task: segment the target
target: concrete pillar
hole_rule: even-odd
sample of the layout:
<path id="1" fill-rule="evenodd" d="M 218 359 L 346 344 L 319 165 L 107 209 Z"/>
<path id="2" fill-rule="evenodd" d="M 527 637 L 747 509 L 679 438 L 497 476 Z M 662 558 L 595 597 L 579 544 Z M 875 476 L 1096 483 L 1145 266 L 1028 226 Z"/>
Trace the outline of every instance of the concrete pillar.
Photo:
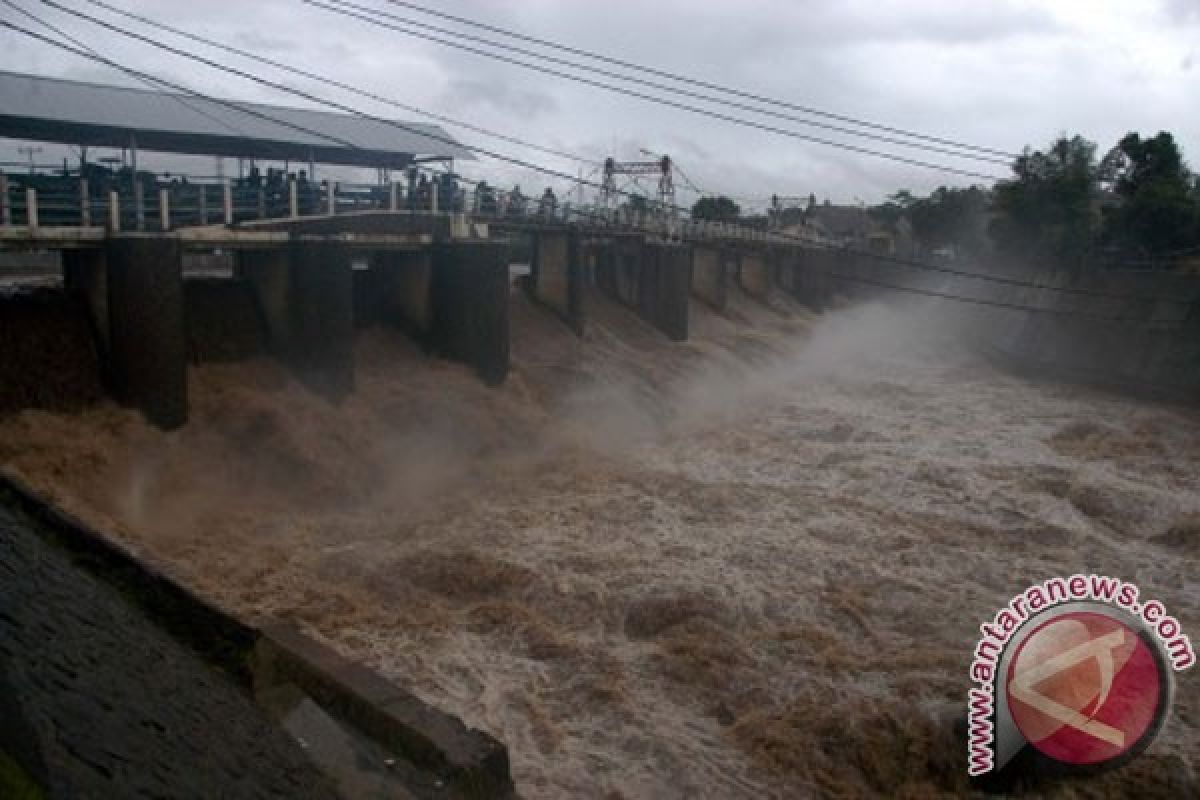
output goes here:
<path id="1" fill-rule="evenodd" d="M 64 287 L 69 291 L 79 293 L 85 298 L 93 328 L 103 357 L 110 349 L 108 302 L 107 265 L 104 248 L 63 250 L 61 255 Z"/>
<path id="2" fill-rule="evenodd" d="M 738 270 L 738 282 L 742 289 L 752 297 L 763 302 L 768 301 L 771 285 L 770 273 L 766 257 L 759 252 L 746 250 L 742 252 Z"/>
<path id="3" fill-rule="evenodd" d="M 26 188 L 26 195 L 27 226 L 31 231 L 36 230 L 39 226 L 39 213 L 37 191 L 32 188 Z"/>
<path id="4" fill-rule="evenodd" d="M 145 230 L 145 209 L 144 188 L 141 181 L 137 176 L 135 166 L 134 171 L 133 192 L 134 196 L 135 214 L 136 229 L 139 233 Z"/>
<path id="5" fill-rule="evenodd" d="M 200 225 L 207 225 L 208 216 L 207 207 L 207 187 L 202 184 L 197 185 L 198 193 L 198 213 Z"/>
<path id="6" fill-rule="evenodd" d="M 7 227 L 12 226 L 12 218 L 8 179 L 4 173 L 0 171 L 0 226 Z"/>
<path id="7" fill-rule="evenodd" d="M 810 283 L 810 288 L 806 288 L 806 294 L 811 293 L 815 303 L 821 308 L 827 307 L 835 294 L 846 294 L 847 282 L 838 278 L 845 266 L 842 262 L 843 251 L 822 247 L 806 251 L 805 258 L 805 271 Z"/>
<path id="8" fill-rule="evenodd" d="M 643 248 L 640 240 L 624 238 L 617 240 L 616 245 L 611 251 L 612 279 L 615 298 L 632 308 L 637 308 L 640 297 L 640 278 L 643 268 Z"/>
<path id="9" fill-rule="evenodd" d="M 79 183 L 80 195 L 80 223 L 82 227 L 91 227 L 91 217 L 90 198 L 88 182 L 86 179 L 81 179 Z"/>
<path id="10" fill-rule="evenodd" d="M 441 242 L 433 248 L 432 297 L 433 314 L 430 341 L 435 352 L 473 367 L 488 385 L 499 385 L 506 378 L 509 366 L 508 270 L 506 247 L 502 242 Z"/>
<path id="11" fill-rule="evenodd" d="M 309 240 L 301 238 L 290 242 L 289 317 L 289 337 L 287 357 L 301 380 L 317 392 L 336 401 L 354 389 L 353 341 L 354 337 L 353 304 L 353 273 L 349 249 L 342 242 Z"/>
<path id="12" fill-rule="evenodd" d="M 582 335 L 583 329 L 583 303 L 584 271 L 580 253 L 580 240 L 577 232 L 543 230 L 534 234 L 530 289 L 533 298 L 566 321 L 576 333 Z"/>
<path id="13" fill-rule="evenodd" d="M 639 242 L 623 237 L 609 237 L 597 241 L 594 250 L 593 276 L 595 285 L 615 300 L 631 308 L 636 308 L 638 294 L 636 278 L 641 269 L 642 249 Z"/>
<path id="14" fill-rule="evenodd" d="M 795 272 L 792 266 L 791 254 L 784 248 L 768 246 L 766 250 L 766 259 L 769 275 L 773 284 L 789 294 L 794 295 L 796 291 L 796 281 Z"/>
<path id="15" fill-rule="evenodd" d="M 684 341 L 688 338 L 689 326 L 689 303 L 692 275 L 692 252 L 690 247 L 666 243 L 645 243 L 640 277 L 638 313 L 674 341 Z"/>
<path id="16" fill-rule="evenodd" d="M 298 195 L 297 183 L 295 178 L 290 178 L 288 182 L 289 211 L 289 215 L 293 220 L 299 216 Z"/>
<path id="17" fill-rule="evenodd" d="M 688 246 L 660 242 L 646 243 L 639 239 L 626 237 L 612 240 L 597 252 L 596 283 L 600 288 L 618 302 L 632 309 L 646 321 L 658 328 L 674 340 L 685 340 L 688 335 L 688 306 L 692 280 L 692 249 Z"/>
<path id="18" fill-rule="evenodd" d="M 161 236 L 116 236 L 109 239 L 106 246 L 108 319 L 110 341 L 108 367 L 112 390 L 119 402 L 140 409 L 151 422 L 165 429 L 177 428 L 187 421 L 186 341 L 181 250 L 177 238 Z"/>
<path id="19" fill-rule="evenodd" d="M 165 232 L 171 230 L 170 205 L 170 195 L 168 189 L 162 188 L 159 192 L 159 206 L 161 230 Z"/>
<path id="20" fill-rule="evenodd" d="M 110 233 L 115 233 L 120 231 L 121 223 L 119 196 L 118 191 L 110 191 L 108 202 L 108 229 Z"/>
<path id="21" fill-rule="evenodd" d="M 712 246 L 696 245 L 693 249 L 691 290 L 692 294 L 716 310 L 724 310 L 727 304 L 729 276 L 729 260 L 725 251 Z"/>
<path id="22" fill-rule="evenodd" d="M 234 211 L 232 191 L 232 186 L 229 179 L 225 179 L 223 183 L 223 211 L 224 223 L 228 226 L 233 224 L 234 218 Z"/>

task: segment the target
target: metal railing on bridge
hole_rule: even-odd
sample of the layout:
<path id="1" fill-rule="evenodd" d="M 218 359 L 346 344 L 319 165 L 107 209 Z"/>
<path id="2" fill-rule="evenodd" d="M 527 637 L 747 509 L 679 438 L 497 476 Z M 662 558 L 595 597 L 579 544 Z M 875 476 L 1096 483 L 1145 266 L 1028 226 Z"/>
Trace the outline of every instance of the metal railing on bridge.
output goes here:
<path id="1" fill-rule="evenodd" d="M 629 206 L 613 209 L 534 200 L 518 193 L 486 188 L 440 192 L 437 181 L 411 189 L 404 183 L 315 182 L 294 178 L 253 183 L 216 178 L 178 177 L 167 182 L 141 179 L 120 181 L 59 178 L 49 182 L 38 176 L 0 174 L 0 229 L 20 229 L 33 235 L 47 228 L 102 228 L 111 231 L 168 231 L 198 226 L 229 225 L 252 221 L 324 216 L 371 211 L 454 213 L 502 227 L 570 226 L 594 231 L 641 233 L 686 240 L 726 240 L 797 243 L 797 237 L 749 228 L 743 224 L 682 218 L 651 207 L 644 210 Z"/>

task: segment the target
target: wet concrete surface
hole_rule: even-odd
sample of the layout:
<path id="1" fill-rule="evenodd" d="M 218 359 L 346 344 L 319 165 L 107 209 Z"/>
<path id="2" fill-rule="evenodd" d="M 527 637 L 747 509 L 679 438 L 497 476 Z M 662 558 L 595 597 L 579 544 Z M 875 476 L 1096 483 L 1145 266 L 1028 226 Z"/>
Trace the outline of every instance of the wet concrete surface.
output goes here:
<path id="1" fill-rule="evenodd" d="M 18 512 L 0 506 L 0 748 L 46 789 L 47 797 L 107 800 L 131 797 L 209 798 L 330 798 L 338 796 L 295 740 L 271 723 L 236 684 L 155 626 L 114 588 L 71 563 L 70 557 L 41 538 L 36 522 Z"/>

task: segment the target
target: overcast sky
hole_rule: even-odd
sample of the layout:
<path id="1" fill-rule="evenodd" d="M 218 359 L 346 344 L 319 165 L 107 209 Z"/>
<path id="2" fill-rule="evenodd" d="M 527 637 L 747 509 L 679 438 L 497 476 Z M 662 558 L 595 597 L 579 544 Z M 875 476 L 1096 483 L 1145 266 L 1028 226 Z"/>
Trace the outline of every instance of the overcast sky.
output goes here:
<path id="1" fill-rule="evenodd" d="M 1200 0 L 892 0 L 744 0 L 720 3 L 691 0 L 580 2 L 560 0 L 428 0 L 429 6 L 527 33 L 810 107 L 1006 151 L 1043 146 L 1060 132 L 1078 132 L 1100 143 L 1101 154 L 1125 132 L 1173 131 L 1193 166 L 1200 161 Z M 972 179 L 758 131 L 517 68 L 335 15 L 294 0 L 108 0 L 113 4 L 355 85 L 409 104 L 586 157 L 598 164 L 610 153 L 621 159 L 639 158 L 639 148 L 671 155 L 697 186 L 751 198 L 812 193 L 835 202 L 876 202 L 900 186 L 924 193 L 939 185 L 965 185 Z M 75 34 L 108 57 L 209 93 L 241 99 L 304 106 L 303 101 L 94 29 L 31 0 L 16 1 Z M 131 83 L 119 73 L 0 30 L 3 69 L 111 83 Z M 535 191 L 550 183 L 561 193 L 565 183 L 485 160 L 460 166 L 467 175 Z M 814 130 L 791 122 L 761 118 L 765 123 L 1002 176 L 1004 165 L 982 164 Z M 578 165 L 446 125 L 461 140 L 575 173 Z M 290 77 L 289 83 L 380 115 L 425 120 Z M 15 142 L 0 140 L 0 160 L 18 160 Z M 144 160 L 156 168 L 178 167 L 177 159 Z M 63 151 L 47 146 L 38 159 L 61 159 Z M 82 0 L 63 0 L 68 4 L 105 16 Z M 16 13 L 0 5 L 0 18 L 18 21 Z M 383 0 L 357 0 L 384 9 Z"/>

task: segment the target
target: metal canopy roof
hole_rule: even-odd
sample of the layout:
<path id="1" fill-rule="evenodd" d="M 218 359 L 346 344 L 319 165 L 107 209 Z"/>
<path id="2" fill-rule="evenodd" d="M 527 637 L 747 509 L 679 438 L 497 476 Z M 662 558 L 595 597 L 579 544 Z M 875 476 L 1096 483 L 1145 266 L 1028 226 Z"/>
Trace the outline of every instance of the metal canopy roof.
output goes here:
<path id="1" fill-rule="evenodd" d="M 369 119 L 342 114 L 235 101 L 238 109 L 189 95 L 113 86 L 0 71 L 0 137 L 94 146 L 129 147 L 134 140 L 138 149 L 193 155 L 211 155 L 396 169 L 405 167 L 415 159 L 473 159 L 472 154 L 436 125 L 402 122 L 403 129 Z M 306 133 L 274 119 L 322 134 Z M 353 143 L 353 148 L 335 140 Z"/>

